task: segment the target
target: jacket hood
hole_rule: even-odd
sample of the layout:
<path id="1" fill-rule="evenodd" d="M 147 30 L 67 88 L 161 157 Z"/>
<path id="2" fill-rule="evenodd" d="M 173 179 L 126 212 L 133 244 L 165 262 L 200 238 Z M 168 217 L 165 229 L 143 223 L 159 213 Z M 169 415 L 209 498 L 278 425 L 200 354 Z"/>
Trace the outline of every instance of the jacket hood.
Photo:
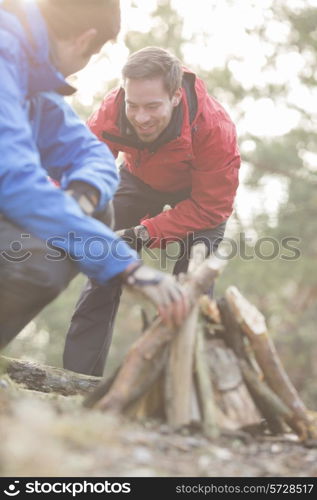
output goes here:
<path id="1" fill-rule="evenodd" d="M 64 95 L 70 95 L 76 90 L 68 84 L 63 76 L 54 66 L 50 60 L 50 46 L 47 28 L 46 24 L 34 0 L 28 0 L 28 2 L 24 2 L 20 0 L 0 0 L 0 31 L 6 32 L 17 40 L 25 52 L 30 64 L 30 68 L 28 86 L 28 97 L 43 91 L 56 91 Z"/>

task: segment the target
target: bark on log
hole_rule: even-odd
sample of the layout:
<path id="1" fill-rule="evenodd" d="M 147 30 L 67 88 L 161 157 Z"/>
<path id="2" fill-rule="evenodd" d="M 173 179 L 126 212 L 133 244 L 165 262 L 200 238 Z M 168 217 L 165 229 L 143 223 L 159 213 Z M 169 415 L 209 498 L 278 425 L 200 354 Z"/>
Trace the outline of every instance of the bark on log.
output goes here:
<path id="1" fill-rule="evenodd" d="M 240 326 L 243 332 L 248 338 L 257 361 L 269 386 L 291 410 L 292 414 L 291 418 L 287 419 L 288 424 L 297 432 L 302 439 L 317 437 L 317 433 L 311 437 L 312 428 L 310 429 L 311 423 L 305 406 L 291 382 L 283 367 L 274 345 L 269 336 L 264 316 L 251 304 L 243 297 L 236 287 L 229 287 L 226 292 L 226 296 L 227 300 L 236 320 Z"/>
<path id="2" fill-rule="evenodd" d="M 292 412 L 281 400 L 267 385 L 264 381 L 261 381 L 245 360 L 240 360 L 239 363 L 245 380 L 249 388 L 254 395 L 256 394 L 257 401 L 260 401 L 265 408 L 265 413 L 266 417 L 275 427 L 274 431 L 281 432 L 285 432 L 285 427 L 282 421 L 290 421 L 292 417 Z"/>
<path id="3" fill-rule="evenodd" d="M 107 381 L 103 383 L 88 397 L 84 403 L 84 407 L 91 407 L 95 406 L 105 411 L 110 410 L 116 412 L 124 411 L 131 404 L 141 397 L 156 380 L 162 372 L 167 359 L 166 354 L 166 340 L 169 330 L 163 326 L 161 330 L 162 335 L 162 339 L 157 338 L 155 343 L 152 342 L 151 334 L 152 328 L 140 337 L 132 346 L 128 352 L 111 385 Z M 157 320 L 153 326 L 155 331 Z"/>
<path id="4" fill-rule="evenodd" d="M 19 360 L 7 357 L 1 356 L 0 361 L 3 373 L 7 373 L 12 380 L 28 389 L 48 393 L 54 392 L 66 396 L 78 394 L 86 394 L 94 391 L 101 381 L 100 377 L 87 376 L 70 371 L 40 364 L 33 362 Z"/>
<path id="5" fill-rule="evenodd" d="M 151 386 L 149 390 L 137 400 L 129 405 L 124 413 L 129 417 L 141 420 L 148 418 L 165 418 L 164 403 L 164 373 L 162 373 Z"/>
<path id="6" fill-rule="evenodd" d="M 170 347 L 170 352 L 166 374 L 166 407 L 167 419 L 170 426 L 174 428 L 179 428 L 190 424 L 192 414 L 191 410 L 192 394 L 194 390 L 193 370 L 194 366 L 194 359 L 199 309 L 198 302 L 193 307 L 188 317 L 179 330 L 177 335 L 172 341 Z M 189 281 L 199 267 L 206 260 L 207 248 L 204 243 L 200 242 L 192 247 L 188 269 L 187 278 Z"/>
<path id="7" fill-rule="evenodd" d="M 227 345 L 233 349 L 240 363 L 242 359 L 247 364 L 250 369 L 254 371 L 247 352 L 242 333 L 241 333 L 239 325 L 236 320 L 227 301 L 227 299 L 223 297 L 217 302 L 220 310 L 223 325 L 226 327 L 223 333 L 223 337 Z M 251 384 L 249 379 L 244 377 L 246 383 L 251 396 L 261 414 L 262 414 L 266 421 L 268 426 L 272 433 L 276 434 L 284 432 L 285 428 L 282 424 L 280 418 L 275 418 L 270 409 L 266 403 L 266 399 L 261 397 L 261 391 L 257 391 L 255 387 Z"/>
<path id="8" fill-rule="evenodd" d="M 204 317 L 206 319 L 212 323 L 219 325 L 221 324 L 221 318 L 219 309 L 215 300 L 210 299 L 207 295 L 203 295 L 205 296 L 200 297 L 199 302 L 200 311 Z"/>
<path id="9" fill-rule="evenodd" d="M 222 339 L 214 337 L 205 341 L 205 354 L 208 361 L 208 367 L 209 375 L 212 379 L 217 404 L 232 423 L 230 428 L 236 428 L 247 427 L 257 425 L 261 422 L 261 417 L 249 392 L 243 379 L 238 359 L 231 348 L 227 347 Z M 223 424 L 220 420 L 219 426 L 223 427 Z"/>
<path id="10" fill-rule="evenodd" d="M 193 380 L 194 351 L 195 345 L 196 330 L 198 318 L 198 306 L 195 305 L 170 346 L 169 358 L 166 369 L 166 383 L 165 388 L 167 396 L 166 399 L 166 411 L 168 424 L 172 427 L 176 429 L 190 424 L 191 420 L 192 393 L 194 389 Z"/>
<path id="11" fill-rule="evenodd" d="M 144 392 L 150 384 L 148 378 L 153 362 L 156 357 L 160 358 L 163 350 L 168 342 L 172 339 L 176 332 L 165 326 L 159 318 L 153 322 L 151 326 L 135 343 L 129 351 L 119 370 L 118 374 L 111 387 L 103 392 L 102 387 L 98 389 L 98 395 L 99 401 L 96 402 L 95 406 L 103 410 L 109 410 L 120 411 L 140 395 L 137 385 L 140 379 L 144 381 L 143 390 Z M 194 305 L 200 295 L 208 289 L 215 278 L 220 272 L 224 266 L 224 262 L 213 256 L 207 259 L 195 272 L 190 281 L 185 286 L 189 297 L 193 305 Z"/>
<path id="12" fill-rule="evenodd" d="M 219 428 L 217 424 L 217 416 L 216 405 L 210 376 L 210 372 L 206 356 L 206 349 L 204 339 L 204 333 L 201 328 L 197 333 L 195 355 L 195 370 L 197 381 L 200 405 L 202 410 L 202 416 L 203 430 L 205 435 L 210 438 L 213 439 L 219 436 Z"/>
<path id="13" fill-rule="evenodd" d="M 195 378 L 193 375 L 193 389 L 191 395 L 191 424 L 196 426 L 197 428 L 200 424 L 201 426 L 202 419 L 202 415 L 198 399 L 198 390 L 197 385 L 195 382 Z"/>
<path id="14" fill-rule="evenodd" d="M 227 301 L 223 296 L 217 303 L 219 308 L 222 323 L 224 326 L 224 330 L 222 336 L 227 346 L 231 348 L 239 359 L 245 359 L 249 363 L 249 359 L 243 337 L 240 331 L 239 326 L 235 319 Z"/>

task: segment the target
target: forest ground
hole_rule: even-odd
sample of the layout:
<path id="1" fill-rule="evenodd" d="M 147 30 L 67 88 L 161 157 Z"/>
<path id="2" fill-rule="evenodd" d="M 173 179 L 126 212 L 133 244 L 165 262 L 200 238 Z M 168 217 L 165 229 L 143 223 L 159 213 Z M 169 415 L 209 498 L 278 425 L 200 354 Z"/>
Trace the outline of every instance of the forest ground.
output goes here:
<path id="1" fill-rule="evenodd" d="M 122 417 L 81 408 L 82 398 L 78 396 L 67 397 L 23 390 L 8 384 L 3 377 L 0 381 L 0 475 L 6 477 L 10 476 L 101 477 L 229 477 L 317 477 L 317 449 L 304 447 L 294 435 L 270 436 L 263 432 L 254 436 L 249 432 L 235 432 L 210 440 L 206 439 L 198 429 L 184 429 L 179 432 L 172 432 L 165 423 L 157 420 L 135 421 Z"/>

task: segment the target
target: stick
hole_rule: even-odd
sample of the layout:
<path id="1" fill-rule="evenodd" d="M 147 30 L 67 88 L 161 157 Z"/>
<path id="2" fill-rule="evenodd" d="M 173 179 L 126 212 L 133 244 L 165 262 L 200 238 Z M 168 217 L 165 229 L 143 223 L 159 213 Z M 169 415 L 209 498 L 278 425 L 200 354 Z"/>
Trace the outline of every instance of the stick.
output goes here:
<path id="1" fill-rule="evenodd" d="M 250 361 L 245 345 L 244 340 L 237 322 L 226 299 L 222 297 L 218 302 L 218 304 L 225 329 L 223 333 L 224 339 L 226 343 L 235 353 L 240 363 L 242 359 L 245 363 L 251 370 L 250 374 L 255 371 Z M 266 403 L 266 399 L 261 397 L 261 391 L 257 391 L 250 382 L 250 379 L 245 379 L 249 391 L 257 407 L 267 422 L 268 426 L 272 433 L 280 433 L 284 432 L 284 427 L 281 423 L 280 419 L 275 418 Z M 255 372 L 254 374 L 259 380 L 259 373 Z"/>
<path id="2" fill-rule="evenodd" d="M 243 297 L 236 287 L 229 287 L 226 293 L 227 300 L 235 318 L 244 333 L 248 337 L 258 363 L 269 386 L 292 411 L 292 418 L 288 422 L 291 427 L 303 438 L 310 437 L 317 437 L 310 435 L 312 430 L 310 430 L 311 423 L 305 406 L 291 382 L 283 367 L 274 345 L 269 336 L 264 316 L 252 305 Z"/>
<path id="3" fill-rule="evenodd" d="M 210 372 L 206 358 L 206 349 L 204 339 L 204 333 L 202 329 L 199 329 L 196 340 L 195 359 L 195 363 L 198 389 L 199 393 L 203 419 L 203 430 L 206 436 L 213 439 L 219 436 L 219 429 L 217 425 L 217 414 L 213 391 L 210 375 Z"/>
<path id="4" fill-rule="evenodd" d="M 166 372 L 165 389 L 167 394 L 166 401 L 166 408 L 167 420 L 170 426 L 174 428 L 189 425 L 191 421 L 191 409 L 192 393 L 194 388 L 193 381 L 193 375 L 194 355 L 196 336 L 196 328 L 198 321 L 199 307 L 196 302 L 188 317 L 184 322 L 177 335 L 172 341 L 170 348 L 170 354 Z M 192 247 L 188 270 L 188 280 L 204 261 L 206 257 L 207 249 L 206 245 L 202 243 L 198 243 Z"/>

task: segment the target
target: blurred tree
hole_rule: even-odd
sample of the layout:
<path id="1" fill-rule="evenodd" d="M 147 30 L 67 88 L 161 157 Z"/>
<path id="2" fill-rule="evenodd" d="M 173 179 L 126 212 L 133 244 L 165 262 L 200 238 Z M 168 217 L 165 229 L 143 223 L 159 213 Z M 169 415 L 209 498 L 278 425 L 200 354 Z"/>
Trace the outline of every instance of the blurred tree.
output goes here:
<path id="1" fill-rule="evenodd" d="M 156 9 L 153 11 L 152 15 L 151 26 L 148 32 L 144 33 L 134 31 L 130 31 L 126 34 L 125 41 L 126 45 L 132 53 L 146 46 L 159 46 L 168 50 L 181 59 L 183 58 L 182 46 L 185 41 L 183 34 L 183 20 L 178 13 L 173 7 L 170 0 L 158 0 Z"/>

